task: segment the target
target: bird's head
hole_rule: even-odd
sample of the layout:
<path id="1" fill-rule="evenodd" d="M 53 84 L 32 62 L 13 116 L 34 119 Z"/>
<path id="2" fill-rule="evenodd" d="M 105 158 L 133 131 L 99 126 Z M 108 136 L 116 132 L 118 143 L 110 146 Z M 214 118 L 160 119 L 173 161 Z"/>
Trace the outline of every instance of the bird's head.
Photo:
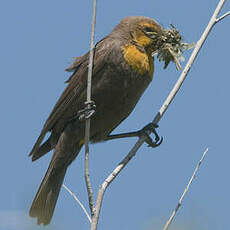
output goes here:
<path id="1" fill-rule="evenodd" d="M 160 35 L 163 33 L 163 29 L 157 22 L 150 18 L 142 16 L 131 16 L 124 18 L 120 23 L 114 30 L 115 34 L 117 34 L 121 36 L 125 39 L 132 42 L 134 44 L 140 48 L 144 49 L 149 52 L 153 52 L 156 51 L 155 43 L 156 37 L 156 35 Z"/>
<path id="2" fill-rule="evenodd" d="M 165 62 L 165 69 L 172 60 L 175 63 L 176 67 L 181 69 L 179 61 L 183 59 L 182 52 L 195 46 L 193 44 L 189 44 L 182 42 L 181 36 L 179 32 L 172 24 L 170 28 L 165 29 L 161 26 L 154 20 L 150 18 L 142 16 L 130 16 L 125 18 L 116 26 L 112 32 L 112 34 L 115 34 L 121 37 L 125 40 L 130 42 L 147 53 L 150 56 L 157 54 L 158 59 Z"/>

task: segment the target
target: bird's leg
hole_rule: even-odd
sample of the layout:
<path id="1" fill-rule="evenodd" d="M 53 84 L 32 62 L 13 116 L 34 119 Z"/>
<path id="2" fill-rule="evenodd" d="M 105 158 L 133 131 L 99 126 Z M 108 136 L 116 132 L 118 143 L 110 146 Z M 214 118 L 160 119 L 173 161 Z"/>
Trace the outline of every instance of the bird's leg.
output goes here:
<path id="1" fill-rule="evenodd" d="M 157 132 L 156 133 L 156 128 L 158 128 L 158 125 L 152 122 L 148 124 L 145 127 L 138 131 L 124 133 L 111 135 L 109 135 L 103 140 L 109 140 L 121 138 L 132 137 L 140 137 L 144 135 L 147 137 L 145 141 L 148 145 L 149 147 L 153 147 L 153 148 L 158 146 L 162 143 L 163 139 L 163 137 L 160 138 Z M 150 136 L 151 132 L 152 133 L 155 135 L 155 140 L 154 142 Z"/>
<path id="2" fill-rule="evenodd" d="M 89 101 L 91 102 L 85 102 L 86 107 L 83 109 L 78 111 L 77 116 L 78 117 L 80 121 L 84 121 L 89 118 L 95 113 L 96 109 L 96 105 L 94 101 Z"/>

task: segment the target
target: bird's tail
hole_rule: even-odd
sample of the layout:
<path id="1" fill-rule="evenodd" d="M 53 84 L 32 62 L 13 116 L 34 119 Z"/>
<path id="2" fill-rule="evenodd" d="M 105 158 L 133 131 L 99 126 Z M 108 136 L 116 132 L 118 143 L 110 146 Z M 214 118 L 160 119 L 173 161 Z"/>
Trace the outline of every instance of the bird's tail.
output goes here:
<path id="1" fill-rule="evenodd" d="M 33 201 L 29 214 L 32 217 L 37 217 L 37 224 L 41 225 L 41 223 L 45 225 L 49 224 L 53 215 L 53 214 L 59 194 L 67 168 L 64 168 L 60 171 L 59 169 L 56 173 L 54 169 L 49 167 L 45 176 Z"/>
<path id="2" fill-rule="evenodd" d="M 72 161 L 73 161 L 80 151 L 82 144 L 78 144 L 77 149 L 74 149 L 74 153 L 70 154 L 70 152 L 62 152 L 63 149 L 57 148 L 54 153 L 53 157 L 51 161 L 48 169 L 42 181 L 38 191 L 34 199 L 30 209 L 29 215 L 32 217 L 37 217 L 37 224 L 42 224 L 46 225 L 50 223 L 56 204 L 67 168 Z"/>

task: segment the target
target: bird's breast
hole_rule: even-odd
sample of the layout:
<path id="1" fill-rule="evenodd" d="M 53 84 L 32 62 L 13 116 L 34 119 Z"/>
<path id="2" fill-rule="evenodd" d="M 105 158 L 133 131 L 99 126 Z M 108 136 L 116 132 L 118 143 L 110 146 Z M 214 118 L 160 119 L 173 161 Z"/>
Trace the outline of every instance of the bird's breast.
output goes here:
<path id="1" fill-rule="evenodd" d="M 143 75 L 147 73 L 151 79 L 151 81 L 153 77 L 154 65 L 154 61 L 152 57 L 146 53 L 139 50 L 135 45 L 130 44 L 122 46 L 124 58 L 128 65 L 130 65 L 138 74 Z"/>
<path id="2" fill-rule="evenodd" d="M 91 141 L 96 142 L 103 140 L 106 136 L 124 120 L 133 110 L 138 101 L 145 90 L 151 81 L 148 74 L 146 72 L 142 75 L 136 73 L 128 68 L 117 67 L 115 69 L 110 66 L 103 71 L 100 76 L 100 80 L 97 81 L 97 84 L 93 84 L 92 95 L 93 100 L 96 102 L 96 114 L 92 117 L 91 132 Z"/>

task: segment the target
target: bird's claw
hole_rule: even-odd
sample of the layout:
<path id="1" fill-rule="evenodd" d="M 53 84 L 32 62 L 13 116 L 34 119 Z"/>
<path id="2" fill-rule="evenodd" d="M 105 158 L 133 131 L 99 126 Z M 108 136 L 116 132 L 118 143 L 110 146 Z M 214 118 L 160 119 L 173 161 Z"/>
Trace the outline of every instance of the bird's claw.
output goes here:
<path id="1" fill-rule="evenodd" d="M 85 102 L 86 107 L 83 109 L 78 111 L 77 115 L 80 121 L 84 121 L 88 119 L 95 113 L 96 109 L 96 105 L 94 101 L 89 101 L 91 102 Z"/>
<path id="2" fill-rule="evenodd" d="M 156 124 L 151 122 L 142 129 L 139 132 L 139 136 L 145 135 L 146 136 L 146 140 L 145 141 L 148 145 L 148 147 L 152 147 L 153 148 L 157 147 L 162 143 L 163 139 L 163 137 L 160 138 L 157 132 L 156 133 L 156 128 L 160 127 Z M 155 140 L 154 142 L 150 136 L 150 135 L 152 132 L 155 136 Z"/>

